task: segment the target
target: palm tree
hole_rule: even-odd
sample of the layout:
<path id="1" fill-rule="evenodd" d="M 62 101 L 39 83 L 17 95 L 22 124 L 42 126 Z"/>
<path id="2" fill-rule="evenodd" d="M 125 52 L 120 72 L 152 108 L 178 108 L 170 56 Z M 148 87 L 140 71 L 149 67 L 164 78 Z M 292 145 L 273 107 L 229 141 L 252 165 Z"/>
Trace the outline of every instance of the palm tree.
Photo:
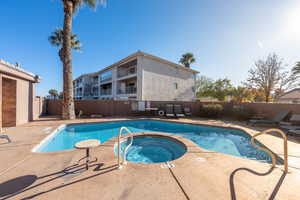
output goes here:
<path id="1" fill-rule="evenodd" d="M 58 91 L 54 89 L 50 89 L 48 92 L 51 97 L 55 99 L 58 97 Z"/>
<path id="2" fill-rule="evenodd" d="M 85 4 L 92 8 L 96 8 L 98 2 L 104 3 L 104 0 L 61 0 L 63 4 L 64 12 L 63 38 L 62 46 L 62 50 L 61 54 L 63 55 L 63 95 L 62 118 L 65 119 L 75 119 L 74 98 L 73 89 L 73 85 L 72 58 L 71 50 L 72 48 L 71 44 L 72 28 L 73 15 L 80 7 Z"/>
<path id="3" fill-rule="evenodd" d="M 62 47 L 63 41 L 63 30 L 60 28 L 56 29 L 48 38 L 49 41 L 53 46 Z M 82 45 L 78 39 L 77 40 L 77 35 L 72 33 L 71 36 L 71 48 L 75 50 L 80 51 L 81 49 L 81 45 Z M 62 48 L 60 48 L 59 53 L 59 54 L 60 59 L 63 63 L 64 57 L 63 53 Z"/>
<path id="4" fill-rule="evenodd" d="M 184 54 L 183 54 L 179 62 L 180 63 L 184 65 L 185 67 L 190 68 L 190 65 L 196 61 L 196 59 L 195 59 L 193 54 L 191 53 L 186 53 Z"/>
<path id="5" fill-rule="evenodd" d="M 296 75 L 300 75 L 300 61 L 296 63 L 296 64 L 292 69 L 293 74 Z"/>

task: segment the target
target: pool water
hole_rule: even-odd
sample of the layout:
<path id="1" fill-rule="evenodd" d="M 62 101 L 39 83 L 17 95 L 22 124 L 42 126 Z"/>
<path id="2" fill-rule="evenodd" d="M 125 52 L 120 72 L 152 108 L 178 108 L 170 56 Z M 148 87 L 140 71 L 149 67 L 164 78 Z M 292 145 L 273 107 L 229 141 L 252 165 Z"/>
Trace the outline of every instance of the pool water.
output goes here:
<path id="1" fill-rule="evenodd" d="M 225 128 L 214 127 L 171 122 L 151 120 L 135 120 L 133 121 L 124 121 L 114 122 L 96 123 L 73 125 L 69 125 L 59 131 L 52 137 L 46 141 L 35 150 L 37 152 L 51 152 L 70 149 L 74 148 L 74 144 L 80 141 L 90 139 L 98 139 L 102 143 L 118 135 L 119 130 L 123 125 L 133 132 L 160 132 L 174 134 L 189 139 L 201 147 L 208 150 L 214 151 L 255 160 L 270 162 L 271 158 L 268 154 L 253 147 L 250 140 L 251 138 L 248 134 L 240 130 Z"/>
<path id="2" fill-rule="evenodd" d="M 131 162 L 144 163 L 157 163 L 171 161 L 177 159 L 182 156 L 187 150 L 186 146 L 180 142 L 179 142 L 172 138 L 149 135 L 142 135 L 140 136 L 135 136 L 133 142 L 131 146 L 128 150 L 126 154 L 126 160 Z M 121 154 L 123 157 L 124 150 L 129 143 L 129 139 L 121 143 Z M 115 153 L 117 156 L 117 145 L 115 145 Z"/>

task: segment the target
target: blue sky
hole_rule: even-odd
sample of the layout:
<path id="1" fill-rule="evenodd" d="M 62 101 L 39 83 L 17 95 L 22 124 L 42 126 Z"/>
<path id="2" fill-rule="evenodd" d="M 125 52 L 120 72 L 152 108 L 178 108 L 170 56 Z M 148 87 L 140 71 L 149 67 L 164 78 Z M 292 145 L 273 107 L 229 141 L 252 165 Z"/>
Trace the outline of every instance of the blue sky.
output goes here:
<path id="1" fill-rule="evenodd" d="M 191 0 L 187 1 L 177 0 L 108 0 L 106 7 L 99 7 L 94 11 L 86 7 L 82 8 L 74 17 L 73 30 L 83 43 L 82 52 L 73 54 L 74 78 L 83 73 L 94 72 L 99 70 L 138 50 L 140 50 L 177 62 L 182 54 L 186 52 L 193 52 L 198 61 L 192 66 L 202 74 L 215 79 L 227 77 L 232 80 L 234 84 L 238 84 L 247 77 L 247 72 L 256 59 L 265 57 L 269 52 L 275 52 L 285 60 L 289 68 L 300 59 L 300 0 L 251 0 L 246 1 L 236 0 L 221 1 L 217 0 Z M 37 95 L 46 95 L 49 89 L 53 88 L 61 90 L 62 86 L 62 68 L 57 53 L 58 49 L 50 45 L 47 38 L 55 28 L 63 26 L 63 13 L 61 0 L 20 0 L 18 1 L 2 1 L 0 9 L 0 58 L 12 63 L 20 62 L 25 69 L 43 77 L 42 81 L 37 88 Z"/>

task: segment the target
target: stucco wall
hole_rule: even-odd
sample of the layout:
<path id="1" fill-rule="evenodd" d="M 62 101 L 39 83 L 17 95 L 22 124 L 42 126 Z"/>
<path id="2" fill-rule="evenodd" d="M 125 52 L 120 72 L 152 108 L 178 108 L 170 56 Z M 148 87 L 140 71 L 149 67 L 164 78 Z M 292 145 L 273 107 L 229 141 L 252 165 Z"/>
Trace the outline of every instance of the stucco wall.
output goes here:
<path id="1" fill-rule="evenodd" d="M 37 97 L 34 98 L 33 107 L 33 120 L 35 120 L 39 118 L 41 116 L 46 114 L 47 104 L 47 100 L 46 102 L 45 98 L 37 96 Z"/>
<path id="2" fill-rule="evenodd" d="M 161 101 L 170 101 L 174 100 L 183 101 L 190 101 L 194 99 L 194 93 L 193 88 L 195 85 L 195 80 L 194 75 L 192 72 L 181 70 L 163 63 L 144 57 L 139 57 L 139 64 L 142 68 L 142 100 Z M 178 87 L 176 90 L 173 83 L 177 83 Z"/>
<path id="3" fill-rule="evenodd" d="M 30 112 L 30 108 L 32 108 L 32 94 L 30 98 L 30 94 L 31 92 L 30 89 L 30 82 L 23 80 L 17 80 L 17 125 L 20 124 L 28 122 L 30 119 L 29 120 Z"/>

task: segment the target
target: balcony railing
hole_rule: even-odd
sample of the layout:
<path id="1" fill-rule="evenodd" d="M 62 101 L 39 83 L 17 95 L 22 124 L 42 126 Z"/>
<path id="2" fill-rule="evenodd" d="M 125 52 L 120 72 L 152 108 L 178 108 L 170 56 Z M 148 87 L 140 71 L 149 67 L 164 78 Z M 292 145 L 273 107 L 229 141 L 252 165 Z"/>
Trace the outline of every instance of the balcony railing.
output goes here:
<path id="1" fill-rule="evenodd" d="M 112 89 L 101 89 L 100 94 L 103 95 L 111 95 L 112 93 Z"/>
<path id="2" fill-rule="evenodd" d="M 98 84 L 98 79 L 97 81 L 93 80 L 95 81 L 92 81 L 92 85 L 95 86 L 99 85 Z"/>
<path id="3" fill-rule="evenodd" d="M 120 89 L 118 90 L 118 94 L 136 94 L 137 88 L 132 86 L 128 87 L 124 88 L 126 89 Z"/>
<path id="4" fill-rule="evenodd" d="M 131 66 L 133 67 L 125 68 L 126 69 L 122 68 L 118 69 L 118 74 L 117 72 L 118 78 L 119 78 L 130 75 L 136 74 L 136 66 Z"/>
<path id="5" fill-rule="evenodd" d="M 97 91 L 93 91 L 92 94 L 92 96 L 99 96 L 99 92 Z"/>

